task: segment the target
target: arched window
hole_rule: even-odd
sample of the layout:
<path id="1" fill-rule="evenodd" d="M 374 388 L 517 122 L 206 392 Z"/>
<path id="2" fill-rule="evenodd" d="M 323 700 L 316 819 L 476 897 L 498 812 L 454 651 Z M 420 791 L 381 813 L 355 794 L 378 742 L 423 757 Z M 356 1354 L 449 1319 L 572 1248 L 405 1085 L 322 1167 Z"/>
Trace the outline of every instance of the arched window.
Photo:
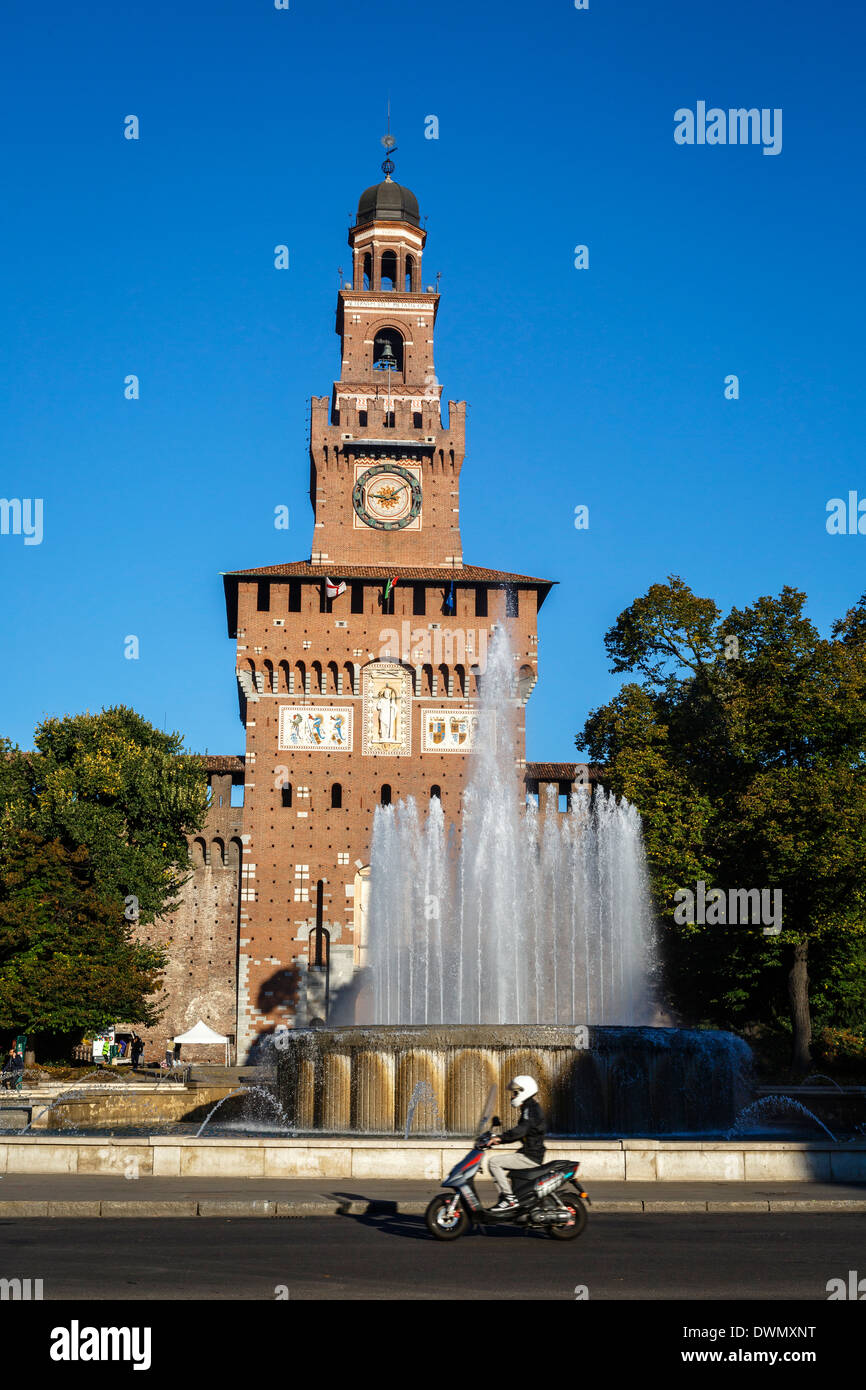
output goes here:
<path id="1" fill-rule="evenodd" d="M 240 867 L 242 855 L 242 845 L 239 838 L 234 837 L 230 840 L 229 847 L 229 865 L 232 869 L 237 871 Z"/>
<path id="2" fill-rule="evenodd" d="M 292 804 L 292 783 L 284 783 L 281 789 L 281 796 L 282 806 L 285 808 L 291 808 Z"/>
<path id="3" fill-rule="evenodd" d="M 317 926 L 309 933 L 309 943 L 308 966 L 313 969 L 326 969 L 329 964 L 330 933 L 326 928 Z"/>
<path id="4" fill-rule="evenodd" d="M 354 683 L 355 672 L 353 663 L 347 662 L 344 665 L 345 678 L 344 685 L 344 694 L 355 694 Z"/>
<path id="5" fill-rule="evenodd" d="M 437 784 L 431 785 L 430 794 L 430 798 L 441 800 L 441 787 Z"/>
<path id="6" fill-rule="evenodd" d="M 197 838 L 193 841 L 192 852 L 192 863 L 194 868 L 200 867 L 204 865 L 206 861 L 206 844 L 203 838 Z"/>
<path id="7" fill-rule="evenodd" d="M 535 675 L 530 665 L 522 665 L 519 670 L 518 679 L 518 687 L 517 691 L 518 697 L 524 704 L 527 701 L 535 683 Z"/>
<path id="8" fill-rule="evenodd" d="M 342 809 L 342 788 L 340 783 L 334 782 L 331 788 L 331 809 Z"/>
<path id="9" fill-rule="evenodd" d="M 465 667 L 461 664 L 456 664 L 454 670 L 454 693 L 459 698 L 465 698 L 466 694 L 466 674 Z"/>
<path id="10" fill-rule="evenodd" d="M 269 660 L 264 660 L 265 676 L 265 688 L 268 693 L 276 692 L 277 689 L 274 678 L 274 670 L 273 663 Z"/>
<path id="11" fill-rule="evenodd" d="M 372 265 L 372 258 L 369 252 L 364 255 L 363 262 L 363 289 L 368 291 L 371 287 Z"/>
<path id="12" fill-rule="evenodd" d="M 402 372 L 404 361 L 404 341 L 402 335 L 397 329 L 389 327 L 383 329 L 375 335 L 373 347 L 373 368 L 383 370 L 389 365 L 394 372 Z"/>
<path id="13" fill-rule="evenodd" d="M 415 263 L 413 257 L 410 255 L 406 257 L 405 274 L 405 292 L 411 292 L 414 290 L 414 275 Z"/>
<path id="14" fill-rule="evenodd" d="M 470 696 L 474 698 L 479 698 L 481 694 L 481 673 L 477 666 L 470 667 Z"/>
<path id="15" fill-rule="evenodd" d="M 323 689 L 323 679 L 322 664 L 317 660 L 312 662 L 311 675 L 311 691 L 315 693 L 325 693 Z"/>
<path id="16" fill-rule="evenodd" d="M 381 265 L 381 290 L 392 291 L 397 288 L 397 260 L 396 253 L 392 250 L 387 250 L 382 254 Z"/>
<path id="17" fill-rule="evenodd" d="M 290 687 L 290 670 L 289 663 L 285 660 L 281 660 L 279 664 L 279 677 L 278 688 L 288 694 Z"/>
<path id="18" fill-rule="evenodd" d="M 211 863 L 213 867 L 218 868 L 224 867 L 225 859 L 224 842 L 219 838 L 215 838 L 211 844 Z"/>
<path id="19" fill-rule="evenodd" d="M 383 784 L 381 788 L 380 797 L 380 804 L 384 806 L 391 805 L 392 799 L 392 792 L 390 784 Z"/>
<path id="20" fill-rule="evenodd" d="M 329 685 L 331 693 L 337 693 L 338 685 L 339 668 L 335 661 L 330 661 L 327 666 Z"/>
<path id="21" fill-rule="evenodd" d="M 422 697 L 431 697 L 433 693 L 433 667 L 429 664 L 425 664 L 422 668 L 422 687 L 421 691 Z"/>
<path id="22" fill-rule="evenodd" d="M 300 660 L 295 663 L 295 689 L 294 693 L 298 695 L 304 694 L 306 690 L 306 667 L 304 661 Z"/>
<path id="23" fill-rule="evenodd" d="M 447 665 L 443 664 L 438 667 L 439 677 L 439 694 L 446 697 L 449 695 L 449 669 Z"/>

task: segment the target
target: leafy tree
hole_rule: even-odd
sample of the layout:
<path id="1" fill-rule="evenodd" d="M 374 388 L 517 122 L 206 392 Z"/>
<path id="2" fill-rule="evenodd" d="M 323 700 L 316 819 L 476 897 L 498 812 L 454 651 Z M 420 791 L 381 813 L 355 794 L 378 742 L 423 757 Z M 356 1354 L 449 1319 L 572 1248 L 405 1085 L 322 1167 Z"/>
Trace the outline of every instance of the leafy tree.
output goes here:
<path id="1" fill-rule="evenodd" d="M 664 921 L 673 989 L 696 1012 L 741 1019 L 748 1010 L 779 1016 L 781 987 L 786 986 L 795 1067 L 809 1067 L 811 1031 L 810 986 L 822 1013 L 848 990 L 847 1007 L 851 1008 L 853 981 L 863 981 L 865 902 L 859 871 L 866 843 L 866 595 L 824 640 L 803 613 L 805 595 L 788 587 L 724 618 L 711 600 L 696 597 L 678 576 L 654 586 L 621 615 L 605 639 L 614 670 L 641 673 L 641 685 L 626 685 L 611 703 L 592 713 L 577 744 L 608 765 L 611 784 L 638 806 L 645 818 L 648 856 L 657 905 Z M 694 885 L 699 877 L 709 886 L 780 888 L 784 897 L 782 937 L 764 937 L 754 925 L 676 923 L 671 890 Z"/>
<path id="2" fill-rule="evenodd" d="M 122 899 L 110 900 L 96 890 L 86 849 L 68 850 L 58 840 L 48 841 L 26 829 L 9 839 L 0 875 L 0 1027 L 33 1033 L 95 1032 L 118 1019 L 152 1025 L 162 1011 L 153 1000 L 165 962 L 165 952 L 138 941 L 125 917 Z"/>
<path id="3" fill-rule="evenodd" d="M 47 840 L 57 839 L 70 850 L 85 847 L 93 883 L 100 895 L 112 901 L 135 896 L 140 920 L 145 923 L 172 909 L 190 866 L 187 837 L 202 826 L 207 810 L 206 776 L 201 760 L 184 754 L 180 734 L 159 732 L 133 710 L 119 706 L 98 713 L 47 719 L 35 730 L 33 753 L 23 754 L 6 743 L 0 761 L 0 793 L 5 804 L 0 821 L 0 857 L 6 852 L 17 831 L 26 828 Z"/>

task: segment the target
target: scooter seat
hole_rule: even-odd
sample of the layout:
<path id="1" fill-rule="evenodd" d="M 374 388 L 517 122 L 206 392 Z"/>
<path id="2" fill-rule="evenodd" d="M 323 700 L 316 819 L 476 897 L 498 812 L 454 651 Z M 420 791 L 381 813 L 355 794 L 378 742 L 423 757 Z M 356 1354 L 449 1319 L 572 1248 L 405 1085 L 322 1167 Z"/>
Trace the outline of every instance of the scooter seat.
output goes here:
<path id="1" fill-rule="evenodd" d="M 539 1165 L 530 1169 L 512 1170 L 511 1176 L 513 1180 L 534 1182 L 541 1178 L 572 1167 L 573 1163 L 561 1160 L 556 1160 Z"/>

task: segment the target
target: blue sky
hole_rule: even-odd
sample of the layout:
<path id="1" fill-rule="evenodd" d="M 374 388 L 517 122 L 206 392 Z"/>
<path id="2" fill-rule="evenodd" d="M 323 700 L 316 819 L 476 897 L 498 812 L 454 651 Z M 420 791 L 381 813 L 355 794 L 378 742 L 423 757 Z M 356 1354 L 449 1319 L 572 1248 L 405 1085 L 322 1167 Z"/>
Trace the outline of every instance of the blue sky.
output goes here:
<path id="1" fill-rule="evenodd" d="M 3 216 L 0 225 L 0 496 L 44 499 L 43 543 L 1 535 L 3 687 L 1 731 L 26 747 L 41 717 L 123 702 L 210 752 L 243 751 L 219 571 L 308 557 L 312 532 L 306 440 L 308 397 L 328 393 L 339 366 L 334 316 L 338 266 L 350 264 L 345 232 L 361 191 L 378 178 L 386 97 L 391 99 L 398 179 L 415 190 L 428 224 L 425 281 L 442 271 L 436 366 L 446 396 L 470 402 L 461 505 L 466 561 L 559 580 L 540 616 L 540 680 L 528 708 L 528 757 L 569 760 L 586 714 L 614 693 L 602 636 L 628 602 L 673 571 L 725 609 L 791 584 L 808 592 L 810 613 L 822 631 L 866 589 L 866 536 L 828 536 L 826 501 L 866 487 L 863 450 L 863 12 L 855 6 L 741 2 L 701 6 L 572 1 L 406 4 L 380 0 L 367 12 L 346 0 L 292 0 L 288 12 L 262 1 L 69 5 L 6 2 L 0 26 Z M 697 104 L 783 109 L 783 149 L 674 144 L 674 111 Z M 142 125 L 138 142 L 123 139 L 123 118 L 134 112 Z M 274 506 L 290 506 L 290 531 L 273 529 Z M 141 400 L 124 400 L 126 374 L 140 375 Z M 273 269 L 275 244 L 290 246 L 290 270 Z M 123 659 L 125 635 L 140 637 L 140 660 Z M 590 506 L 589 530 L 574 530 L 576 505 Z M 740 377 L 740 400 L 723 398 L 728 373 Z M 574 269 L 575 245 L 589 246 L 589 270 Z M 439 117 L 439 140 L 424 139 L 429 114 Z"/>

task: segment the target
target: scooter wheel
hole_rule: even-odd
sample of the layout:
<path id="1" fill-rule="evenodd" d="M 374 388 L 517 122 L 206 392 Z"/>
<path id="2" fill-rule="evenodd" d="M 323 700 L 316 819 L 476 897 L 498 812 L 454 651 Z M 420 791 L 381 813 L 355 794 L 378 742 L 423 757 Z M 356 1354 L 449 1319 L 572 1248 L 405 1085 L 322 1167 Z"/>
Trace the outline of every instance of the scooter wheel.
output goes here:
<path id="1" fill-rule="evenodd" d="M 450 1212 L 449 1208 L 453 1199 L 445 1194 L 440 1194 L 431 1201 L 425 1213 L 425 1222 L 430 1233 L 436 1238 L 443 1241 L 453 1240 L 464 1234 L 469 1225 L 469 1219 L 462 1206 L 458 1205 L 456 1211 Z"/>
<path id="2" fill-rule="evenodd" d="M 573 1215 L 574 1219 L 572 1223 L 560 1225 L 552 1225 L 547 1228 L 552 1239 L 571 1240 L 576 1238 L 582 1233 L 586 1226 L 588 1217 L 586 1209 L 582 1201 L 578 1198 L 569 1197 L 564 1200 L 564 1204 Z"/>

